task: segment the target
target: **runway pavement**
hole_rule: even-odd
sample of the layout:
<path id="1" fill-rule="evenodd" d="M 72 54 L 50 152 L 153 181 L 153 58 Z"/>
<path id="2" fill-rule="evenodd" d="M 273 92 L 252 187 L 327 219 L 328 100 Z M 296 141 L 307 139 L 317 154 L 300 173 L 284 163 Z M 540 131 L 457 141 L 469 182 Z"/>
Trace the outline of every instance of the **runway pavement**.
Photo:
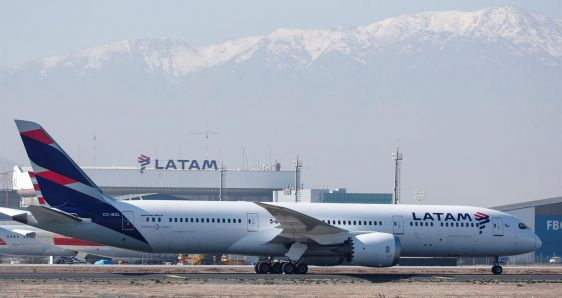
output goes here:
<path id="1" fill-rule="evenodd" d="M 117 266 L 65 265 L 61 266 L 45 265 L 2 265 L 0 269 L 0 280 L 55 280 L 91 282 L 103 280 L 148 280 L 194 282 L 204 281 L 208 282 L 227 283 L 247 282 L 251 283 L 299 281 L 346 282 L 368 282 L 372 283 L 393 282 L 539 282 L 562 283 L 562 268 L 555 270 L 546 270 L 542 267 L 517 267 L 522 269 L 509 268 L 505 274 L 495 275 L 482 271 L 488 267 L 473 267 L 456 268 L 445 267 L 441 268 L 421 267 L 404 267 L 384 272 L 361 272 L 360 268 L 356 270 L 350 267 L 342 267 L 341 271 L 346 273 L 338 273 L 335 268 L 330 268 L 331 272 L 323 272 L 321 267 L 315 268 L 311 266 L 311 273 L 304 275 L 288 275 L 247 273 L 252 267 L 244 266 L 191 266 L 187 267 L 169 266 Z M 225 272 L 207 272 L 218 267 Z M 190 272 L 181 272 L 181 268 L 189 269 Z"/>

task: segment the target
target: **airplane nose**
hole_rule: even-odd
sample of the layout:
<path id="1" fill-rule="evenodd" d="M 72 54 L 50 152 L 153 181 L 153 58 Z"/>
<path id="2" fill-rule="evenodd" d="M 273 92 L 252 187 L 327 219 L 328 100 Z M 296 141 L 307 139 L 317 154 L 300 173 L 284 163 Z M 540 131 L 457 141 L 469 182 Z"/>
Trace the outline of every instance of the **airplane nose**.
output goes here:
<path id="1" fill-rule="evenodd" d="M 542 242 L 540 238 L 535 234 L 534 237 L 535 235 L 535 250 L 537 250 L 541 248 L 542 246 Z"/>

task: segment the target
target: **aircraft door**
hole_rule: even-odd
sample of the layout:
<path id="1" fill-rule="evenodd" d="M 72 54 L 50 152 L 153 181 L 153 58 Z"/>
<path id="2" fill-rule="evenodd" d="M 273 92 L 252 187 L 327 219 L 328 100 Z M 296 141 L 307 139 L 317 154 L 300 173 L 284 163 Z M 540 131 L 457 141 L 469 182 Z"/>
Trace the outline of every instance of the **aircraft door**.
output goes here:
<path id="1" fill-rule="evenodd" d="M 259 226 L 258 215 L 257 213 L 248 213 L 247 216 L 247 228 L 248 232 L 255 232 L 259 230 Z"/>
<path id="2" fill-rule="evenodd" d="M 132 211 L 123 211 L 122 214 L 122 230 L 125 231 L 129 231 L 134 230 L 134 226 L 133 224 L 134 220 L 133 213 Z"/>
<path id="3" fill-rule="evenodd" d="M 493 217 L 492 220 L 493 228 L 493 232 L 494 236 L 504 236 L 503 227 L 502 219 L 498 217 Z"/>
<path id="4" fill-rule="evenodd" d="M 401 216 L 393 216 L 393 233 L 396 234 L 403 234 L 404 232 L 403 221 L 403 217 Z"/>

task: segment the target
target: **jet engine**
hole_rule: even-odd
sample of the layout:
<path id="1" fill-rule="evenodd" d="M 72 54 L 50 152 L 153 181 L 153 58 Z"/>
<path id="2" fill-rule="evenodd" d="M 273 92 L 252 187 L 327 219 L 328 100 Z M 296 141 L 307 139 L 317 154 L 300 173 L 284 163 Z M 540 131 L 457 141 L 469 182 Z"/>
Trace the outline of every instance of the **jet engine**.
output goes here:
<path id="1" fill-rule="evenodd" d="M 400 244 L 400 239 L 392 234 L 386 233 L 372 232 L 374 233 L 370 233 L 355 235 L 350 238 L 352 252 L 351 253 L 350 263 L 361 266 L 376 267 L 390 267 L 395 265 L 398 263 L 401 251 Z"/>

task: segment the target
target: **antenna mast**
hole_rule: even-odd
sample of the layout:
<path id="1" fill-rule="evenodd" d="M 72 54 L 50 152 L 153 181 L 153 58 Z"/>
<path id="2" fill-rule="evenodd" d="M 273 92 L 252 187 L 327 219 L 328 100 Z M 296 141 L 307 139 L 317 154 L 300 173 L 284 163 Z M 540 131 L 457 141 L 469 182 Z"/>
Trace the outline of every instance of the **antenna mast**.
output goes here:
<path id="1" fill-rule="evenodd" d="M 299 202 L 300 200 L 300 194 L 299 192 L 302 188 L 301 176 L 301 172 L 303 164 L 302 165 L 302 160 L 300 160 L 298 154 L 296 160 L 293 161 L 293 165 L 295 166 L 295 202 Z"/>
<path id="2" fill-rule="evenodd" d="M 396 150 L 397 151 L 392 154 L 392 156 L 395 161 L 395 169 L 394 190 L 394 204 L 399 204 L 400 202 L 401 189 L 402 177 L 402 165 L 403 155 L 399 150 L 399 145 L 398 145 Z"/>
<path id="3" fill-rule="evenodd" d="M 219 133 L 215 131 L 207 129 L 199 131 L 194 131 L 188 134 L 193 135 L 204 135 L 205 137 L 205 144 L 206 158 L 208 158 L 209 140 L 209 135 L 219 135 Z"/>

